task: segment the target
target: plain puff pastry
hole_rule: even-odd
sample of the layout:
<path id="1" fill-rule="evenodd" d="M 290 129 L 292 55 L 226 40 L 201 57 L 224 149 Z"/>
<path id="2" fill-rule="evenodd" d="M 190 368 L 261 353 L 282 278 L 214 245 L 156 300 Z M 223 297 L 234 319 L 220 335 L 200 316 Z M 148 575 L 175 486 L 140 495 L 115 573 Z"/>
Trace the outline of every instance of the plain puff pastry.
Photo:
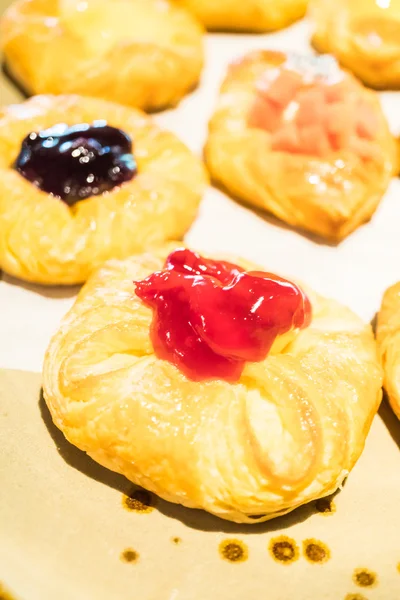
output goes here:
<path id="1" fill-rule="evenodd" d="M 209 136 L 205 151 L 206 160 L 214 181 L 239 198 L 268 211 L 289 224 L 309 231 L 333 241 L 340 240 L 372 216 L 395 171 L 396 154 L 395 143 L 390 133 L 376 94 L 366 89 L 350 75 L 340 70 L 333 57 L 306 57 L 271 51 L 254 51 L 232 64 L 222 85 L 220 97 L 209 127 Z"/>
<path id="2" fill-rule="evenodd" d="M 83 3 L 76 0 L 17 0 L 6 12 L 2 19 L 0 29 L 3 49 L 8 68 L 18 82 L 30 93 L 74 93 L 98 97 L 149 110 L 156 110 L 177 103 L 198 81 L 203 64 L 202 27 L 190 13 L 163 0 L 87 0 Z"/>
<path id="3" fill-rule="evenodd" d="M 390 403 L 394 411 L 400 420 L 400 283 L 397 283 L 386 291 L 378 317 L 377 328 L 377 339 L 379 352 L 381 356 L 384 369 L 384 385 L 387 391 Z"/>
<path id="4" fill-rule="evenodd" d="M 206 510 L 225 519 L 245 523 L 264 521 L 288 512 L 308 501 L 334 492 L 342 483 L 362 452 L 367 434 L 381 399 L 382 376 L 371 328 L 344 306 L 306 290 L 313 307 L 313 323 L 296 334 L 291 342 L 259 363 L 247 363 L 238 383 L 234 385 L 222 380 L 209 380 L 201 383 L 188 380 L 173 364 L 158 359 L 154 354 L 149 335 L 152 313 L 134 294 L 134 282 L 161 268 L 170 249 L 163 249 L 158 252 L 107 263 L 87 282 L 48 348 L 44 365 L 44 395 L 54 421 L 69 440 L 98 462 L 169 501 Z M 260 268 L 235 258 L 234 262 L 248 270 Z"/>
<path id="5" fill-rule="evenodd" d="M 172 133 L 160 130 L 151 119 L 139 111 L 103 101 L 71 95 L 67 96 L 37 96 L 21 104 L 0 108 L 0 268 L 12 275 L 30 281 L 46 284 L 73 284 L 85 281 L 92 270 L 109 258 L 122 258 L 159 244 L 169 239 L 179 239 L 188 229 L 195 217 L 207 180 L 203 165 Z M 29 133 L 46 129 L 60 123 L 74 124 L 91 123 L 98 119 L 104 119 L 111 125 L 125 131 L 132 139 L 138 173 L 134 179 L 106 193 L 83 200 L 70 207 L 61 200 L 40 190 L 14 170 L 12 166 L 20 150 L 21 142 Z"/>
<path id="6" fill-rule="evenodd" d="M 317 51 L 333 53 L 344 67 L 349 69 L 369 86 L 377 89 L 400 88 L 400 0 L 312 0 L 310 6 L 310 15 L 313 21 L 314 27 L 312 42 Z"/>
<path id="7" fill-rule="evenodd" d="M 178 4 L 186 7 L 191 10 L 209 30 L 224 30 L 261 32 L 280 29 L 303 17 L 306 11 L 308 0 L 263 0 L 173 0 Z"/>

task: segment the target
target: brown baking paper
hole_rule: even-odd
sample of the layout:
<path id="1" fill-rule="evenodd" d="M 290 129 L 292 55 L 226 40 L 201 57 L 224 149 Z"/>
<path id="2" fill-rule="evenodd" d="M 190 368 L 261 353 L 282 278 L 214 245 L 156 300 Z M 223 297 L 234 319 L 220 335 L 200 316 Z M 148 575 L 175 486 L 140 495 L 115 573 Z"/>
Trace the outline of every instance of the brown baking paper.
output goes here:
<path id="1" fill-rule="evenodd" d="M 232 524 L 202 512 L 167 503 L 135 487 L 124 478 L 105 469 L 68 443 L 53 423 L 42 397 L 40 374 L 2 369 L 0 373 L 0 580 L 16 600 L 197 600 L 336 600 L 368 598 L 372 600 L 398 600 L 400 596 L 400 476 L 400 424 L 385 403 L 375 419 L 363 455 L 340 492 L 330 501 L 312 503 L 286 516 L 261 525 L 250 526 Z"/>

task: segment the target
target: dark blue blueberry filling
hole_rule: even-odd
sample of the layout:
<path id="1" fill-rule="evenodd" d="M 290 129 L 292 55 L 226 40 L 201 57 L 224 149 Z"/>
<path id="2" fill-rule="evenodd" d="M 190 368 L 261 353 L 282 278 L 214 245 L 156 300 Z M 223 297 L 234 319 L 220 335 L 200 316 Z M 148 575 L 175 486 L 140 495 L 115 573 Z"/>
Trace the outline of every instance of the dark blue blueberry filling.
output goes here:
<path id="1" fill-rule="evenodd" d="M 121 130 L 110 126 L 104 121 L 95 121 L 92 125 L 82 124 L 69 127 L 65 124 L 58 124 L 49 129 L 31 133 L 23 140 L 20 153 L 14 165 L 15 169 L 25 178 L 43 191 L 58 197 L 70 206 L 88 197 L 99 195 L 131 180 L 137 174 L 137 165 L 133 155 L 131 138 Z"/>

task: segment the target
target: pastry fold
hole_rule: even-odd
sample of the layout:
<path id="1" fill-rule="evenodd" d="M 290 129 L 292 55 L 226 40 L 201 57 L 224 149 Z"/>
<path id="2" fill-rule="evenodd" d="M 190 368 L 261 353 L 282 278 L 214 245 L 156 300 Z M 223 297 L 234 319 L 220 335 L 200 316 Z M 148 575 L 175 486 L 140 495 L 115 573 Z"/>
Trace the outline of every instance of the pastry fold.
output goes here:
<path id="1" fill-rule="evenodd" d="M 313 233 L 334 242 L 340 241 L 362 224 L 370 219 L 387 188 L 397 165 L 396 146 L 381 108 L 378 96 L 358 83 L 351 75 L 340 70 L 332 59 L 327 57 L 311 58 L 271 51 L 253 51 L 230 66 L 222 86 L 215 112 L 209 124 L 209 135 L 205 150 L 206 161 L 213 180 L 234 196 L 256 207 L 264 209 L 290 225 Z M 320 70 L 318 77 L 324 78 L 324 68 L 333 72 L 333 81 L 349 87 L 349 98 L 340 105 L 319 106 L 316 94 L 303 102 L 311 102 L 303 116 L 301 134 L 310 148 L 302 150 L 296 130 L 285 129 L 286 143 L 293 142 L 294 150 L 276 147 L 270 131 L 252 122 L 250 118 L 262 86 L 289 70 L 291 79 L 304 77 L 306 90 L 310 71 Z M 352 109 L 360 121 L 361 135 L 370 135 L 364 131 L 373 122 L 375 127 L 371 139 L 365 140 L 349 133 L 351 122 L 347 126 L 347 112 L 357 101 L 362 105 L 362 110 Z M 330 119 L 326 127 L 336 135 L 335 141 L 348 137 L 348 145 L 319 154 L 312 149 L 326 142 L 326 133 L 323 129 L 326 112 Z M 300 114 L 296 97 L 283 114 L 283 124 L 291 125 L 291 114 Z M 276 127 L 276 119 L 271 119 L 282 98 L 268 98 L 270 128 Z M 284 87 L 279 94 L 291 93 L 290 87 Z M 261 106 L 259 120 L 264 119 Z M 290 80 L 284 84 L 289 86 L 294 82 Z"/>
<path id="2" fill-rule="evenodd" d="M 188 12 L 163 0 L 87 0 L 83 3 L 78 0 L 16 0 L 4 14 L 0 23 L 0 39 L 8 69 L 25 90 L 32 94 L 78 94 L 101 98 L 148 110 L 157 110 L 175 104 L 198 83 L 203 63 L 203 30 L 197 20 Z"/>
<path id="3" fill-rule="evenodd" d="M 397 283 L 388 289 L 384 295 L 380 311 L 378 315 L 377 328 L 377 340 L 379 352 L 381 357 L 384 370 L 384 385 L 386 389 L 390 403 L 396 415 L 400 420 L 400 283 Z"/>
<path id="4" fill-rule="evenodd" d="M 374 0 L 311 0 L 309 12 L 314 27 L 312 41 L 315 48 L 321 52 L 334 54 L 342 65 L 350 70 L 366 84 L 376 89 L 400 89 L 400 0 L 392 0 L 381 2 Z"/>
<path id="5" fill-rule="evenodd" d="M 201 508 L 224 519 L 242 523 L 256 523 L 287 513 L 303 503 L 332 493 L 341 485 L 362 452 L 367 434 L 381 399 L 382 374 L 371 329 L 348 309 L 305 288 L 314 310 L 311 326 L 294 334 L 289 343 L 258 363 L 247 363 L 237 385 L 221 380 L 190 381 L 173 365 L 156 357 L 149 337 L 152 313 L 135 294 L 133 281 L 141 280 L 161 268 L 171 248 L 162 248 L 155 252 L 107 263 L 86 284 L 49 345 L 44 364 L 44 395 L 54 422 L 70 441 L 98 462 L 169 501 L 193 508 Z M 258 266 L 233 258 L 233 262 L 249 270 L 260 270 Z"/>
<path id="6" fill-rule="evenodd" d="M 244 1 L 236 0 L 173 0 L 178 4 L 191 10 L 207 29 L 212 30 L 245 31 L 263 32 L 281 29 L 303 17 L 306 11 L 308 0 L 281 0 L 277 2 L 273 0 L 248 0 Z"/>
<path id="7" fill-rule="evenodd" d="M 172 239 L 180 239 L 194 220 L 207 182 L 204 166 L 172 133 L 162 130 L 147 116 L 140 111 L 97 99 L 71 95 L 57 96 L 45 95 L 35 97 L 21 104 L 0 108 L 0 268 L 12 275 L 25 280 L 45 284 L 75 284 L 84 282 L 92 271 L 109 258 L 122 258 Z M 132 140 L 138 172 L 134 179 L 108 192 L 82 200 L 70 207 L 58 198 L 40 190 L 20 175 L 13 167 L 20 150 L 22 141 L 29 133 L 47 129 L 59 123 L 76 124 L 93 122 L 100 119 L 126 132 Z"/>

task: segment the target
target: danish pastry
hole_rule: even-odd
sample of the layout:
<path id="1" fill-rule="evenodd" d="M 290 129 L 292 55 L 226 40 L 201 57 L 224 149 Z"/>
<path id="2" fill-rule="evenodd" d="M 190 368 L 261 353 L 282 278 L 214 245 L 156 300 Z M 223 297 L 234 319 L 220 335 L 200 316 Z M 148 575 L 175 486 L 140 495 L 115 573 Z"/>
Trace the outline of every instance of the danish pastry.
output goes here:
<path id="1" fill-rule="evenodd" d="M 381 357 L 384 370 L 384 385 L 387 391 L 390 403 L 396 415 L 400 418 L 400 283 L 397 283 L 386 291 L 378 317 L 377 326 L 377 337 L 378 347 Z"/>
<path id="2" fill-rule="evenodd" d="M 313 499 L 330 494 L 339 487 L 361 454 L 368 431 L 381 399 L 382 374 L 371 329 L 346 307 L 244 261 L 226 258 L 206 259 L 195 252 L 174 246 L 119 261 L 109 261 L 89 279 L 49 345 L 44 362 L 44 395 L 55 424 L 62 430 L 68 440 L 89 454 L 93 459 L 169 501 L 203 509 L 230 521 L 253 523 L 271 519 Z"/>
<path id="3" fill-rule="evenodd" d="M 268 51 L 252 52 L 231 66 L 222 87 L 219 102 L 209 127 L 209 136 L 205 153 L 208 166 L 214 180 L 236 196 L 254 205 L 267 210 L 288 224 L 307 230 L 332 241 L 339 241 L 370 218 L 386 189 L 396 166 L 396 147 L 381 109 L 377 95 L 363 87 L 350 75 L 340 70 L 333 57 L 308 57 Z"/>
<path id="4" fill-rule="evenodd" d="M 207 180 L 203 165 L 172 133 L 160 130 L 149 117 L 139 111 L 101 100 L 71 95 L 59 96 L 44 95 L 35 97 L 21 104 L 0 108 L 0 268 L 12 275 L 30 281 L 45 284 L 75 284 L 85 281 L 91 271 L 111 257 L 122 258 L 168 240 L 181 238 L 194 220 Z"/>
<path id="5" fill-rule="evenodd" d="M 14 78 L 30 93 L 47 94 L 73 93 L 97 97 L 148 110 L 157 110 L 177 103 L 198 81 L 203 63 L 202 28 L 195 18 L 188 12 L 163 0 L 61 0 L 17 0 L 6 12 L 1 21 L 0 31 L 6 63 Z"/>
<path id="6" fill-rule="evenodd" d="M 311 0 L 310 13 L 314 26 L 312 42 L 317 51 L 331 53 L 335 55 L 342 65 L 349 69 L 366 84 L 377 89 L 400 88 L 400 0 Z"/>
<path id="7" fill-rule="evenodd" d="M 187 0 L 175 0 L 175 2 L 191 10 L 205 26 L 208 30 L 224 30 L 261 32 L 282 29 L 305 15 L 308 0 L 282 0 L 278 2 L 271 0 L 247 0 L 243 3 L 239 0 Z"/>

